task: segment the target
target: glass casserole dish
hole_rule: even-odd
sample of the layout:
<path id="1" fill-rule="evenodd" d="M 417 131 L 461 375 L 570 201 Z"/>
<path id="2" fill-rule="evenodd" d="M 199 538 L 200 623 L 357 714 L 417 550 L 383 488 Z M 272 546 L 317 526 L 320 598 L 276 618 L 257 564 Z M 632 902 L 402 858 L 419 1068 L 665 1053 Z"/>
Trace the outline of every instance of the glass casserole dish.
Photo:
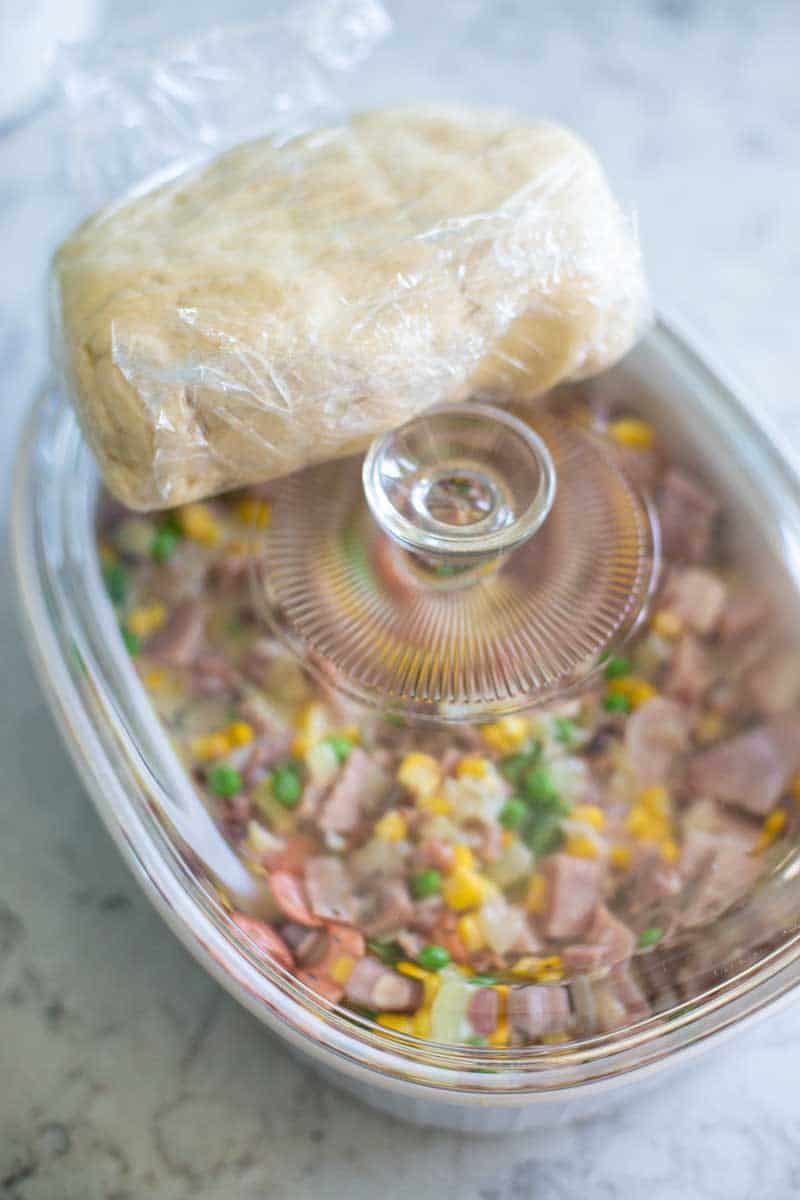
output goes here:
<path id="1" fill-rule="evenodd" d="M 69 407 L 54 387 L 38 399 L 17 460 L 12 539 L 23 621 L 40 678 L 74 760 L 104 821 L 154 902 L 191 952 L 230 992 L 329 1078 L 376 1106 L 420 1123 L 497 1132 L 602 1110 L 696 1054 L 789 993 L 797 978 L 797 856 L 791 831 L 771 859 L 764 879 L 744 903 L 695 936 L 694 974 L 684 975 L 681 996 L 665 994 L 657 1012 L 622 1029 L 558 1044 L 496 1049 L 419 1041 L 322 1002 L 288 973 L 264 960 L 230 920 L 215 881 L 234 891 L 244 883 L 242 866 L 209 817 L 160 725 L 121 643 L 113 610 L 104 589 L 93 535 L 98 475 Z M 733 392 L 663 321 L 631 355 L 599 383 L 652 422 L 680 462 L 697 470 L 726 502 L 728 548 L 768 582 L 792 636 L 800 613 L 800 490 L 797 477 Z"/>

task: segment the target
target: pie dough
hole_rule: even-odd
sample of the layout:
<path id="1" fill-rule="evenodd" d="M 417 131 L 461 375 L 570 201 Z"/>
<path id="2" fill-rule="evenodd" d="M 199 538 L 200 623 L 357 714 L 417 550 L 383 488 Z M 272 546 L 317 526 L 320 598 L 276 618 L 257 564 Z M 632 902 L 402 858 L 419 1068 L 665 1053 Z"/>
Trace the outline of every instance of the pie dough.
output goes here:
<path id="1" fill-rule="evenodd" d="M 55 260 L 59 355 L 83 429 L 110 489 L 128 506 L 142 510 L 179 504 L 365 448 L 375 435 L 400 424 L 433 404 L 478 395 L 502 401 L 532 398 L 555 384 L 597 373 L 627 352 L 647 319 L 647 298 L 637 244 L 594 155 L 575 135 L 550 123 L 515 124 L 500 116 L 467 110 L 403 109 L 370 112 L 280 145 L 268 138 L 237 146 L 208 164 L 91 216 L 58 250 Z"/>

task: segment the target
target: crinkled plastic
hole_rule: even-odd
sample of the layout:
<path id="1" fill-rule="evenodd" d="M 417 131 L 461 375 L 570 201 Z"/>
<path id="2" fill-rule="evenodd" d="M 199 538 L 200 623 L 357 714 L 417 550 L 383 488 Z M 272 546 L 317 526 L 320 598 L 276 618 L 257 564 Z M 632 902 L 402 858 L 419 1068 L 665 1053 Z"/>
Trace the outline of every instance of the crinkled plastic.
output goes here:
<path id="1" fill-rule="evenodd" d="M 261 76 L 262 116 L 265 79 L 273 86 L 270 133 L 97 212 L 62 245 L 55 258 L 59 354 L 82 425 L 111 491 L 133 508 L 156 508 L 193 500 L 365 448 L 374 436 L 439 403 L 477 396 L 498 400 L 534 397 L 557 383 L 594 374 L 623 356 L 649 316 L 637 241 L 591 151 L 574 134 L 548 123 L 525 125 L 498 114 L 459 109 L 381 110 L 317 127 L 330 68 L 351 65 L 381 29 L 379 8 L 352 3 L 348 48 L 333 47 L 331 5 L 317 7 L 317 21 L 282 25 L 280 71 Z M 217 35 L 165 63 L 147 65 L 147 91 L 132 119 L 143 166 L 169 170 L 157 124 L 180 108 L 182 130 L 197 116 L 193 147 L 176 133 L 169 151 L 184 160 L 203 143 L 227 144 L 232 130 L 205 130 L 209 91 L 232 79 L 243 108 L 254 59 L 245 38 Z M 119 63 L 99 86 L 108 127 L 122 110 L 113 79 L 126 74 Z M 124 164 L 113 163 L 112 177 L 119 182 Z M 280 100 L 284 83 L 298 88 Z M 73 76 L 73 94 L 87 96 Z"/>

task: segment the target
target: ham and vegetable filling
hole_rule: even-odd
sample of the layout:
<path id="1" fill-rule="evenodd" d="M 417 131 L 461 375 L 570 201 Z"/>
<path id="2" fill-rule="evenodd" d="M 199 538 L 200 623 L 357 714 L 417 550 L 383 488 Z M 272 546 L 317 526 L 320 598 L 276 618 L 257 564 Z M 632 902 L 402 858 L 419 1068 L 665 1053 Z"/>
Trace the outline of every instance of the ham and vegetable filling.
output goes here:
<path id="1" fill-rule="evenodd" d="M 231 917 L 259 951 L 279 962 L 327 1001 L 343 1004 L 390 1029 L 422 1038 L 492 1047 L 562 1040 L 614 1029 L 649 1015 L 656 1007 L 657 964 L 748 893 L 790 824 L 800 768 L 800 665 L 774 631 L 768 596 L 726 564 L 718 534 L 719 505 L 702 481 L 666 461 L 652 427 L 632 414 L 596 421 L 630 474 L 656 497 L 666 568 L 647 626 L 627 652 L 606 657 L 599 683 L 559 708 L 444 730 L 407 726 L 350 708 L 333 689 L 319 683 L 266 632 L 252 605 L 247 573 L 248 537 L 271 520 L 268 493 L 257 489 L 145 519 L 104 501 L 99 518 L 99 544 L 105 579 L 128 651 L 172 740 L 223 830 L 253 872 L 264 879 L 271 907 L 265 920 L 234 912 Z"/>

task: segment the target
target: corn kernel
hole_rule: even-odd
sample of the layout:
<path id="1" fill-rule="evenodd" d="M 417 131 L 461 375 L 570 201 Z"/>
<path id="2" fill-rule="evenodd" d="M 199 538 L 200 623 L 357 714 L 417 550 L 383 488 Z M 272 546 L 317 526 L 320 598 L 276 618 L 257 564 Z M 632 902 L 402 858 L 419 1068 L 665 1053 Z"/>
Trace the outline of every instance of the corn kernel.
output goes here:
<path id="1" fill-rule="evenodd" d="M 298 716 L 295 727 L 296 740 L 304 739 L 306 750 L 329 733 L 329 720 L 327 711 L 324 705 L 316 701 L 309 701 L 303 705 Z"/>
<path id="2" fill-rule="evenodd" d="M 507 1019 L 501 1018 L 498 1022 L 496 1028 L 487 1038 L 487 1043 L 490 1047 L 497 1048 L 508 1047 L 510 1038 L 510 1027 Z"/>
<path id="3" fill-rule="evenodd" d="M 701 744 L 707 744 L 718 740 L 724 732 L 725 726 L 724 718 L 718 713 L 706 713 L 698 722 L 694 731 L 696 741 Z"/>
<path id="4" fill-rule="evenodd" d="M 668 640 L 673 640 L 679 637 L 683 630 L 683 621 L 679 614 L 669 609 L 664 609 L 656 613 L 652 622 L 652 628 L 655 633 Z"/>
<path id="5" fill-rule="evenodd" d="M 377 1023 L 383 1027 L 399 1033 L 413 1035 L 413 1022 L 411 1017 L 402 1014 L 392 1013 L 379 1013 L 376 1018 Z"/>
<path id="6" fill-rule="evenodd" d="M 165 623 L 167 612 L 165 605 L 159 601 L 151 604 L 138 606 L 131 611 L 126 622 L 128 629 L 141 638 L 147 638 L 158 630 Z"/>
<path id="7" fill-rule="evenodd" d="M 676 862 L 680 856 L 680 849 L 676 842 L 670 838 L 666 838 L 660 844 L 661 854 L 667 862 L 671 864 Z"/>
<path id="8" fill-rule="evenodd" d="M 800 774 L 798 774 L 793 780 L 790 786 L 790 791 L 793 798 L 800 804 Z"/>
<path id="9" fill-rule="evenodd" d="M 785 811 L 781 809 L 775 809 L 765 817 L 763 824 L 763 831 L 771 837 L 775 837 L 785 828 L 787 821 L 787 815 Z"/>
<path id="10" fill-rule="evenodd" d="M 456 774 L 458 778 L 473 778 L 482 779 L 486 777 L 490 765 L 486 759 L 476 756 L 462 758 L 456 769 Z"/>
<path id="11" fill-rule="evenodd" d="M 265 501 L 259 500 L 254 497 L 243 497 L 234 504 L 233 511 L 238 520 L 257 529 L 265 529 L 269 524 L 271 514 L 270 505 Z"/>
<path id="12" fill-rule="evenodd" d="M 608 688 L 610 694 L 624 697 L 634 709 L 644 703 L 656 694 L 656 689 L 648 681 L 636 676 L 629 676 L 615 679 L 609 681 Z"/>
<path id="13" fill-rule="evenodd" d="M 668 818 L 671 811 L 670 797 L 666 788 L 659 785 L 654 785 L 647 788 L 640 794 L 638 804 L 648 813 L 659 818 Z"/>
<path id="14" fill-rule="evenodd" d="M 345 984 L 349 978 L 355 966 L 355 959 L 348 955 L 341 955 L 334 960 L 329 969 L 330 976 L 339 984 Z"/>
<path id="15" fill-rule="evenodd" d="M 458 843 L 453 846 L 453 869 L 468 871 L 474 869 L 475 863 L 473 852 L 469 846 L 464 843 Z"/>
<path id="16" fill-rule="evenodd" d="M 530 731 L 530 723 L 527 718 L 520 716 L 508 716 L 482 727 L 481 732 L 483 738 L 491 749 L 500 754 L 509 754 L 519 749 L 527 739 Z"/>
<path id="17" fill-rule="evenodd" d="M 413 963 L 405 961 L 397 964 L 396 971 L 419 980 L 423 983 L 424 993 L 423 1006 L 431 1006 L 441 985 L 441 980 L 435 972 L 427 971 Z"/>
<path id="18" fill-rule="evenodd" d="M 242 721 L 234 721 L 229 724 L 225 731 L 225 735 L 228 739 L 231 746 L 243 746 L 252 741 L 254 734 L 253 728 L 249 723 Z"/>
<path id="19" fill-rule="evenodd" d="M 525 899 L 525 906 L 529 912 L 535 913 L 539 913 L 543 911 L 545 903 L 547 886 L 545 877 L 540 874 L 534 874 L 530 881 Z"/>
<path id="20" fill-rule="evenodd" d="M 569 1041 L 569 1035 L 565 1030 L 542 1035 L 539 1041 L 543 1044 L 550 1045 L 560 1044 Z"/>
<path id="21" fill-rule="evenodd" d="M 416 797 L 426 796 L 434 792 L 438 787 L 440 779 L 440 772 L 438 764 L 432 756 L 423 753 L 413 752 L 404 756 L 397 773 L 397 781 Z"/>
<path id="22" fill-rule="evenodd" d="M 604 828 L 605 822 L 605 813 L 598 805 L 588 804 L 581 804 L 574 807 L 570 815 L 572 819 L 583 822 L 591 826 L 595 830 L 600 831 Z"/>
<path id="23" fill-rule="evenodd" d="M 519 958 L 511 968 L 511 974 L 518 976 L 535 979 L 539 972 L 541 960 L 537 957 L 528 955 Z"/>
<path id="24" fill-rule="evenodd" d="M 430 1012 L 427 1008 L 423 1007 L 416 1012 L 411 1019 L 411 1031 L 413 1035 L 418 1038 L 429 1038 L 431 1031 L 431 1019 Z"/>
<path id="25" fill-rule="evenodd" d="M 459 918 L 457 925 L 457 931 L 460 939 L 468 953 L 476 952 L 484 947 L 485 941 L 476 917 L 472 913 Z"/>
<path id="26" fill-rule="evenodd" d="M 422 810 L 435 815 L 448 815 L 452 810 L 452 804 L 441 795 L 435 793 L 428 796 L 423 796 L 417 797 L 415 802 L 417 807 Z"/>
<path id="27" fill-rule="evenodd" d="M 406 837 L 407 831 L 406 821 L 397 810 L 389 810 L 375 823 L 374 832 L 376 836 L 386 841 L 393 842 L 399 841 Z"/>
<path id="28" fill-rule="evenodd" d="M 569 855 L 589 859 L 596 859 L 600 853 L 597 845 L 592 839 L 585 835 L 578 834 L 569 836 L 566 840 L 564 847 L 565 852 Z"/>
<path id="29" fill-rule="evenodd" d="M 552 955 L 542 957 L 526 956 L 518 960 L 511 968 L 512 974 L 540 982 L 554 982 L 563 978 L 563 961 L 559 955 Z"/>
<path id="30" fill-rule="evenodd" d="M 166 681 L 166 677 L 164 671 L 158 668 L 152 668 L 145 673 L 144 680 L 146 687 L 151 690 L 158 690 L 162 688 Z"/>
<path id="31" fill-rule="evenodd" d="M 179 511 L 178 515 L 182 531 L 189 538 L 209 546 L 217 545 L 220 537 L 220 527 L 211 510 L 206 505 L 199 503 L 194 503 L 183 506 Z"/>
<path id="32" fill-rule="evenodd" d="M 632 418 L 620 418 L 609 423 L 608 430 L 611 438 L 620 444 L 637 449 L 649 449 L 653 446 L 655 435 L 652 425 L 642 419 L 630 417 Z"/>
<path id="33" fill-rule="evenodd" d="M 194 757 L 202 761 L 206 761 L 224 756 L 230 751 L 230 745 L 225 735 L 221 733 L 213 733 L 197 737 L 192 744 L 192 750 Z"/>
<path id="34" fill-rule="evenodd" d="M 510 830 L 504 829 L 501 834 L 501 844 L 505 849 L 513 843 L 515 839 L 515 834 Z"/>
<path id="35" fill-rule="evenodd" d="M 627 869 L 631 861 L 631 851 L 626 845 L 616 844 L 611 848 L 610 857 L 611 864 L 614 868 L 621 869 Z"/>
<path id="36" fill-rule="evenodd" d="M 478 907 L 482 904 L 488 893 L 487 882 L 483 877 L 476 872 L 460 869 L 456 869 L 447 879 L 443 888 L 443 897 L 447 906 L 456 911 L 460 911 Z"/>

